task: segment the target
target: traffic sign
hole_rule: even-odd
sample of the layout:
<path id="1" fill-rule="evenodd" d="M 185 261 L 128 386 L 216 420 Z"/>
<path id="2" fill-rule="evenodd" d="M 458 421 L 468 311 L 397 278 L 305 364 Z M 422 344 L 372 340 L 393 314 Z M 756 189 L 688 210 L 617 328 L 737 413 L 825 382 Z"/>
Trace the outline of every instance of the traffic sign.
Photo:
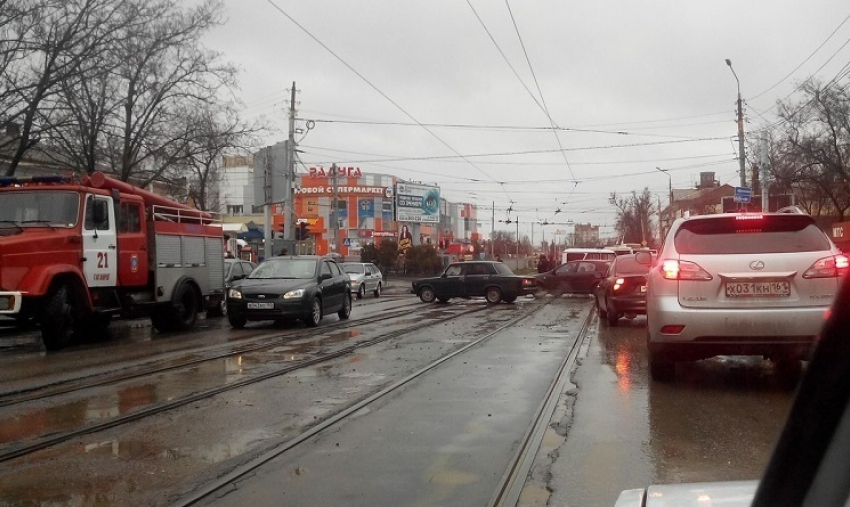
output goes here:
<path id="1" fill-rule="evenodd" d="M 351 239 L 346 237 L 343 241 L 343 246 L 351 246 Z"/>
<path id="2" fill-rule="evenodd" d="M 734 201 L 738 203 L 750 203 L 751 201 L 752 189 L 748 187 L 735 187 Z"/>

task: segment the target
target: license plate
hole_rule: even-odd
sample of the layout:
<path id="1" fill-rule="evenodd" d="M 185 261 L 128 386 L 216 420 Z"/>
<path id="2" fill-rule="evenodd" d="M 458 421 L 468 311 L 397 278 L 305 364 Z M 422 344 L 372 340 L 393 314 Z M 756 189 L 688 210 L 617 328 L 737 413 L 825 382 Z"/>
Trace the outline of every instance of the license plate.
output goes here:
<path id="1" fill-rule="evenodd" d="M 250 302 L 248 303 L 247 304 L 247 308 L 250 309 L 274 309 L 274 303 L 254 303 Z"/>
<path id="2" fill-rule="evenodd" d="M 645 293 L 646 291 L 646 286 L 640 286 L 640 291 L 641 293 Z"/>
<path id="3" fill-rule="evenodd" d="M 790 296 L 790 282 L 784 281 L 779 281 L 775 282 L 727 282 L 725 287 L 726 297 L 786 297 Z"/>

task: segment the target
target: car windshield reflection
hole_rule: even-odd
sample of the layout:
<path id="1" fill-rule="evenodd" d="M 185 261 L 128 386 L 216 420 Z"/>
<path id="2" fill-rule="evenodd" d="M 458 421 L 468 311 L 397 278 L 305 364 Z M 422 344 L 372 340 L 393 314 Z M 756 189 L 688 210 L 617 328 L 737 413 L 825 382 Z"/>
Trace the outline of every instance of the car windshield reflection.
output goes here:
<path id="1" fill-rule="evenodd" d="M 248 277 L 250 279 L 310 279 L 315 276 L 316 266 L 316 261 L 308 259 L 269 259 L 256 268 Z"/>

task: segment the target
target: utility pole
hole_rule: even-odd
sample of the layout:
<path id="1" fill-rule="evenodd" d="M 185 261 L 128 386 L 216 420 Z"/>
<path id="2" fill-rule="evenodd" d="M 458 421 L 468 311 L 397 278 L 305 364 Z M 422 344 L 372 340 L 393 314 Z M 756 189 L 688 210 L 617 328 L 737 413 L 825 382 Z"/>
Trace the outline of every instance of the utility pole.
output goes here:
<path id="1" fill-rule="evenodd" d="M 740 89 L 740 82 L 735 72 L 730 59 L 726 59 L 725 61 L 735 77 L 737 85 L 737 122 L 738 134 L 739 156 L 740 182 L 740 187 L 746 187 L 745 157 L 744 144 L 744 128 L 743 123 L 742 100 Z"/>
<path id="2" fill-rule="evenodd" d="M 517 234 L 516 232 L 517 245 L 516 254 L 518 260 L 519 258 L 520 245 L 519 234 L 519 222 L 518 217 L 516 221 L 517 227 Z"/>
<path id="3" fill-rule="evenodd" d="M 296 84 L 293 80 L 291 91 L 291 96 L 289 116 L 289 128 L 287 146 L 287 163 L 285 169 L 283 204 L 284 206 L 284 240 L 294 240 L 295 236 L 294 233 L 295 221 L 292 215 L 294 204 L 293 193 L 295 169 L 295 158 L 296 154 L 295 135 L 295 119 L 296 113 L 295 106 Z"/>
<path id="4" fill-rule="evenodd" d="M 761 158 L 760 162 L 761 168 L 761 193 L 762 209 L 764 213 L 770 211 L 769 204 L 769 140 L 767 132 L 762 132 L 760 145 L 761 147 Z"/>
<path id="5" fill-rule="evenodd" d="M 493 200 L 492 205 L 491 229 L 490 254 L 491 258 L 494 258 L 494 250 L 495 228 L 495 202 Z"/>
<path id="6" fill-rule="evenodd" d="M 273 257 L 272 217 L 271 209 L 272 193 L 272 158 L 273 150 L 270 146 L 265 149 L 264 172 L 264 254 L 265 258 Z"/>
<path id="7" fill-rule="evenodd" d="M 336 253 L 340 254 L 341 250 L 340 240 L 339 219 L 338 192 L 338 173 L 336 164 L 332 164 L 331 168 L 333 181 L 333 210 L 334 224 L 333 222 L 335 249 Z"/>

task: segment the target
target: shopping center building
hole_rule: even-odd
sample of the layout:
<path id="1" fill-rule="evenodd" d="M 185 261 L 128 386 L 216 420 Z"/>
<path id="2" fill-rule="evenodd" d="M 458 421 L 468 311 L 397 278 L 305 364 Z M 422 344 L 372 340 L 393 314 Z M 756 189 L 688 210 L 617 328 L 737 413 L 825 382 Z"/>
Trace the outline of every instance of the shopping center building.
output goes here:
<path id="1" fill-rule="evenodd" d="M 296 243 L 296 253 L 324 255 L 335 251 L 347 257 L 359 255 L 363 246 L 388 238 L 398 242 L 400 233 L 408 234 L 412 245 L 429 244 L 437 247 L 456 242 L 464 243 L 480 239 L 475 205 L 449 202 L 439 196 L 439 188 L 434 185 L 406 182 L 392 175 L 366 172 L 357 167 L 338 167 L 335 174 L 331 168 L 312 167 L 296 176 L 294 186 L 293 221 L 307 223 L 307 238 Z M 228 222 L 234 223 L 244 218 L 243 223 L 263 227 L 263 211 L 256 206 L 247 206 L 248 202 L 259 203 L 263 199 L 253 195 L 253 200 L 245 197 L 255 186 L 244 175 L 253 172 L 253 164 L 244 157 L 238 165 L 232 161 L 224 163 L 224 172 L 220 178 L 222 187 L 228 190 L 222 194 L 221 210 Z M 280 235 L 284 222 L 284 205 L 274 205 L 272 217 L 275 234 Z M 233 212 L 241 209 L 255 212 L 249 215 Z M 228 174 L 239 175 L 228 183 Z M 246 186 L 244 193 L 239 186 Z M 337 236 L 340 246 L 336 248 Z"/>

